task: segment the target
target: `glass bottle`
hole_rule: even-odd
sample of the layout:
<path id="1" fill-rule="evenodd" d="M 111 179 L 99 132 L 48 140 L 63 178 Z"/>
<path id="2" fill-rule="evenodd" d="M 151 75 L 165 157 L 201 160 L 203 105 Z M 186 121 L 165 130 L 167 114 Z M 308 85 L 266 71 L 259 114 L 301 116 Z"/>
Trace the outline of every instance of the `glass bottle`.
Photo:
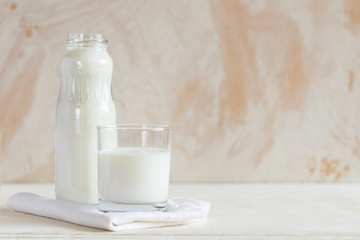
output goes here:
<path id="1" fill-rule="evenodd" d="M 113 67 L 113 62 L 107 51 L 107 41 L 103 34 L 99 34 L 73 33 L 68 35 L 66 50 L 61 62 L 61 83 L 56 115 L 56 198 L 76 202 L 90 204 L 96 204 L 98 201 L 97 178 L 97 131 L 96 126 L 106 124 L 115 124 L 116 120 L 116 112 L 111 90 L 111 82 Z"/>

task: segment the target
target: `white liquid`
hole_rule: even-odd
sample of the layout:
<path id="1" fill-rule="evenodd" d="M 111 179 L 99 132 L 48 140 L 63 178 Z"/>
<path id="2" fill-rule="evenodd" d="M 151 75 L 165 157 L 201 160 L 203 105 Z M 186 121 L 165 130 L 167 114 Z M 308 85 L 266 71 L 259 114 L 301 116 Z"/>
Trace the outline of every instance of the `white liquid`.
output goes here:
<path id="1" fill-rule="evenodd" d="M 161 149 L 151 148 L 118 148 L 118 149 L 106 151 L 98 151 L 99 194 L 99 198 L 106 201 L 129 204 L 150 204 L 163 202 L 167 201 L 168 195 L 169 174 L 170 160 L 170 152 Z"/>
<path id="2" fill-rule="evenodd" d="M 56 125 L 56 197 L 60 199 L 89 204 L 96 204 L 98 201 L 97 178 L 97 131 L 96 126 L 103 124 L 114 124 L 116 121 L 116 112 L 114 103 L 111 96 L 110 86 L 113 64 L 110 57 L 105 49 L 83 48 L 76 48 L 74 49 L 68 49 L 63 58 L 61 65 L 62 77 L 59 101 L 57 108 Z"/>

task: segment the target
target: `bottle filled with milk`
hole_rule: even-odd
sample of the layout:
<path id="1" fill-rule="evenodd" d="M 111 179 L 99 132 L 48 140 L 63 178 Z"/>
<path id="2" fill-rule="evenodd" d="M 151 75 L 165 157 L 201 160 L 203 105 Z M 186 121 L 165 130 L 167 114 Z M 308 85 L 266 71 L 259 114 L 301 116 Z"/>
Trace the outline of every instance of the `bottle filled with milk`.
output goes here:
<path id="1" fill-rule="evenodd" d="M 113 66 L 113 62 L 107 51 L 107 39 L 101 34 L 72 33 L 68 35 L 66 50 L 61 62 L 61 83 L 56 116 L 56 198 L 76 202 L 90 204 L 96 204 L 98 201 L 97 178 L 97 131 L 96 126 L 106 124 L 115 124 L 116 120 L 116 112 L 111 91 L 111 82 Z"/>

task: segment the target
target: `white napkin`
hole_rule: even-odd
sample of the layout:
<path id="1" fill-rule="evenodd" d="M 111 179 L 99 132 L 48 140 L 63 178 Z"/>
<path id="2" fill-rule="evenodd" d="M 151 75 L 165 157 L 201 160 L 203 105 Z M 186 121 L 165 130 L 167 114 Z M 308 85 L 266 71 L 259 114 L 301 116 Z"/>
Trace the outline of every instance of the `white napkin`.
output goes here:
<path id="1" fill-rule="evenodd" d="M 198 200 L 191 199 L 169 198 L 167 208 L 167 212 L 112 212 L 105 213 L 99 210 L 96 205 L 89 205 L 74 203 L 66 201 L 50 199 L 30 193 L 18 193 L 9 198 L 8 203 L 8 207 L 16 211 L 42 216 L 73 223 L 80 225 L 114 231 L 128 230 L 148 228 L 170 226 L 184 224 L 196 221 L 205 220 L 210 208 L 210 203 Z"/>

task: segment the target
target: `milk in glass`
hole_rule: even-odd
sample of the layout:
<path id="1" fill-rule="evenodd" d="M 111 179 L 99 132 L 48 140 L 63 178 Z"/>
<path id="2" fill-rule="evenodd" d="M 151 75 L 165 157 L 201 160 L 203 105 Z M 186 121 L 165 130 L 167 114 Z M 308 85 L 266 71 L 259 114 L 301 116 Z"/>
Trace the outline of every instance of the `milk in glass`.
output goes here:
<path id="1" fill-rule="evenodd" d="M 99 190 L 99 199 L 106 201 L 111 201 L 116 203 L 135 204 L 150 204 L 163 202 L 167 201 L 168 195 L 169 174 L 170 162 L 170 151 L 157 148 L 120 148 L 109 150 L 103 150 L 98 152 Z"/>

